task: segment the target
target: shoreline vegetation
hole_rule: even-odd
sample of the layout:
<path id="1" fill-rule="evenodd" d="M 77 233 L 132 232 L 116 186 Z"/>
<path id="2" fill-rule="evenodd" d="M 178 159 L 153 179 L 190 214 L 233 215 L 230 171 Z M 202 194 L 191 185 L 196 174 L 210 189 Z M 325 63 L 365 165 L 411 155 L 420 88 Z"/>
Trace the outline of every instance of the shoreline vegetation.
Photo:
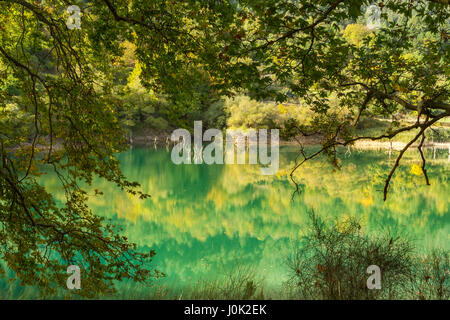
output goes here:
<path id="1" fill-rule="evenodd" d="M 280 280 L 278 287 L 267 287 L 264 282 L 264 275 L 259 274 L 255 267 L 238 266 L 228 272 L 219 273 L 214 279 L 198 280 L 186 288 L 175 290 L 155 284 L 150 294 L 136 295 L 125 291 L 119 298 L 133 297 L 146 299 L 193 300 L 263 300 L 278 299 L 301 300 L 431 300 L 450 300 L 450 253 L 440 248 L 434 248 L 425 254 L 418 254 L 415 242 L 405 235 L 387 232 L 376 236 L 369 236 L 362 229 L 360 221 L 354 218 L 332 221 L 324 221 L 312 211 L 308 213 L 309 221 L 305 235 L 296 243 L 296 247 L 286 259 L 287 281 Z M 378 265 L 381 271 L 381 289 L 367 289 L 369 275 L 366 269 L 370 265 Z"/>
<path id="2" fill-rule="evenodd" d="M 129 145 L 133 147 L 151 147 L 155 145 L 159 147 L 168 145 L 170 146 L 174 144 L 170 139 L 170 133 L 163 134 L 150 132 L 144 135 L 134 135 L 131 142 L 129 139 Z M 403 149 L 406 143 L 401 141 L 373 141 L 368 139 L 366 140 L 356 141 L 351 147 L 362 150 L 381 149 L 386 149 L 399 150 Z M 300 146 L 300 144 L 307 146 L 313 146 L 320 145 L 323 137 L 319 135 L 312 135 L 314 136 L 298 137 L 297 140 L 293 139 L 287 140 L 280 139 L 279 146 Z M 429 142 L 423 145 L 423 148 L 450 149 L 450 141 L 448 142 Z M 411 148 L 417 147 L 418 143 L 417 143 Z"/>
<path id="3" fill-rule="evenodd" d="M 292 250 L 285 260 L 285 273 L 281 272 L 279 282 L 271 287 L 265 281 L 265 275 L 260 273 L 257 267 L 237 263 L 232 269 L 226 270 L 216 269 L 214 278 L 200 278 L 184 286 L 176 288 L 164 282 L 164 278 L 156 279 L 148 285 L 135 287 L 132 282 L 125 282 L 115 295 L 102 297 L 106 299 L 191 300 L 268 300 L 275 299 L 300 300 L 450 300 L 450 251 L 435 247 L 424 253 L 418 253 L 415 241 L 406 235 L 388 231 L 378 235 L 368 235 L 362 226 L 362 222 L 355 218 L 350 217 L 338 220 L 323 220 L 312 210 L 308 215 L 308 223 L 303 236 L 293 242 Z M 367 289 L 369 275 L 366 269 L 370 265 L 378 265 L 381 271 L 381 289 Z M 0 290 L 0 299 L 15 299 L 13 295 L 18 293 L 13 288 L 19 288 L 21 295 L 27 295 L 27 299 L 34 299 L 28 295 L 37 294 L 29 287 L 21 287 L 16 280 L 5 293 Z M 63 291 L 44 298 L 49 299 L 68 298 Z"/>
<path id="4" fill-rule="evenodd" d="M 135 135 L 131 138 L 127 137 L 127 142 L 130 147 L 169 147 L 177 143 L 170 140 L 171 133 L 152 132 L 150 131 L 145 134 Z M 369 139 L 356 141 L 353 145 L 347 147 L 359 150 L 384 150 L 399 151 L 403 149 L 407 143 L 402 141 L 393 141 L 385 139 L 387 141 L 374 141 Z M 286 140 L 280 139 L 279 144 L 281 146 L 319 146 L 323 140 L 322 135 L 314 135 L 310 136 L 305 136 L 294 139 Z M 446 142 L 434 142 L 430 141 L 422 146 L 425 149 L 429 148 L 436 149 L 448 149 L 450 154 L 450 141 Z M 62 143 L 59 141 L 54 141 L 52 147 L 53 150 L 57 151 L 62 149 Z M 46 151 L 49 149 L 49 145 L 36 144 L 36 149 L 40 151 Z M 23 147 L 30 147 L 33 145 L 29 142 L 20 144 Z M 411 148 L 416 148 L 420 143 L 416 143 L 411 146 Z M 268 142 L 270 145 L 270 138 Z M 247 139 L 246 144 L 249 143 Z"/>
<path id="5" fill-rule="evenodd" d="M 170 133 L 153 133 L 151 132 L 144 135 L 135 135 L 129 143 L 129 147 L 159 147 L 157 148 L 166 147 L 170 147 L 175 144 L 170 139 Z M 402 141 L 375 141 L 366 139 L 368 140 L 363 140 L 357 141 L 352 145 L 349 148 L 360 150 L 382 150 L 399 151 L 403 149 L 407 143 Z M 299 137 L 295 139 L 286 140 L 280 139 L 279 144 L 281 146 L 319 146 L 323 140 L 323 136 L 318 135 Z M 449 156 L 450 154 L 450 142 L 433 142 L 429 141 L 421 147 L 425 149 L 445 149 L 449 150 Z M 417 148 L 418 143 L 411 145 L 411 148 Z M 246 144 L 250 143 L 247 140 Z M 268 142 L 270 145 L 270 138 Z"/>

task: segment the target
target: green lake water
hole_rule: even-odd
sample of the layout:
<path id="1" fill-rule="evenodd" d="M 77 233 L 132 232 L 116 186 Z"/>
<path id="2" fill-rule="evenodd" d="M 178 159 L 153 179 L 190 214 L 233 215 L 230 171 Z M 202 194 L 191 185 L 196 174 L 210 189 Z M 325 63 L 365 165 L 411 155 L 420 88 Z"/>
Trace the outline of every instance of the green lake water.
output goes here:
<path id="1" fill-rule="evenodd" d="M 421 253 L 433 248 L 450 249 L 450 185 L 449 181 L 450 165 L 447 150 L 438 150 L 434 156 L 431 150 L 426 152 L 431 186 L 425 186 L 424 177 L 416 170 L 420 162 L 416 151 L 408 153 L 395 175 L 387 201 L 383 203 L 382 192 L 384 180 L 395 159 L 385 151 L 353 151 L 349 155 L 344 148 L 338 152 L 343 164 L 341 170 L 336 170 L 323 158 L 308 162 L 297 171 L 295 177 L 301 186 L 301 192 L 292 199 L 294 187 L 287 177 L 299 151 L 294 147 L 280 147 L 280 170 L 276 175 L 262 176 L 258 165 L 176 165 L 171 162 L 169 150 L 163 149 L 138 148 L 119 154 L 123 172 L 131 180 L 140 182 L 143 190 L 151 195 L 150 199 L 142 200 L 123 193 L 110 183 L 99 180 L 94 181 L 89 204 L 95 213 L 112 219 L 114 223 L 123 226 L 127 237 L 143 249 L 156 249 L 154 266 L 168 275 L 158 283 L 173 290 L 191 287 L 201 279 L 214 279 L 237 268 L 251 268 L 263 279 L 265 288 L 276 289 L 288 278 L 286 260 L 293 251 L 295 241 L 304 234 L 308 221 L 307 211 L 312 210 L 325 219 L 337 221 L 353 216 L 359 218 L 365 231 L 374 235 L 387 230 L 407 235 L 415 240 Z M 49 189 L 59 201 L 65 200 L 56 176 L 48 174 L 42 184 Z M 145 296 L 145 288 L 128 284 L 122 286 L 122 296 L 133 298 Z M 26 296 L 26 291 L 17 289 L 11 296 Z M 103 191 L 104 195 L 94 196 L 93 188 Z M 8 285 L 2 282 L 0 286 L 6 291 Z"/>

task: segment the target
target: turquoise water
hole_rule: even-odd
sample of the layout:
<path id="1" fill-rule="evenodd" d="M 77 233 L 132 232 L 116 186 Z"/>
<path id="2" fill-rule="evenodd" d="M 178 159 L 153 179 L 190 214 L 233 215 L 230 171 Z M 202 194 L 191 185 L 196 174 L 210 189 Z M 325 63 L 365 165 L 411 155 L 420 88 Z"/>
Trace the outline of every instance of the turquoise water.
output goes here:
<path id="1" fill-rule="evenodd" d="M 130 179 L 140 182 L 143 190 L 151 195 L 150 199 L 142 200 L 123 193 L 111 184 L 101 180 L 94 181 L 89 204 L 93 211 L 124 227 L 127 237 L 144 249 L 155 249 L 157 253 L 153 264 L 167 276 L 159 282 L 170 289 L 182 289 L 191 285 L 200 279 L 213 279 L 238 267 L 249 267 L 260 276 L 266 288 L 275 290 L 288 278 L 286 260 L 292 251 L 296 240 L 304 234 L 308 223 L 307 212 L 313 210 L 322 217 L 335 222 L 353 216 L 359 218 L 366 232 L 376 234 L 387 230 L 409 236 L 415 240 L 421 253 L 437 247 L 450 249 L 450 186 L 449 179 L 450 165 L 447 151 L 438 151 L 435 159 L 428 162 L 428 171 L 432 186 L 425 186 L 423 175 L 416 171 L 420 162 L 417 152 L 409 152 L 395 175 L 387 202 L 383 202 L 382 192 L 384 180 L 395 159 L 383 151 L 353 151 L 350 155 L 341 150 L 339 154 L 342 161 L 342 170 L 336 170 L 323 158 L 308 162 L 296 172 L 295 178 L 301 185 L 301 192 L 292 199 L 294 185 L 288 180 L 288 175 L 297 155 L 296 147 L 280 147 L 280 169 L 276 175 L 268 176 L 260 175 L 259 165 L 173 165 L 168 150 L 139 148 L 119 154 L 119 158 L 124 174 Z M 65 201 L 56 177 L 50 174 L 44 177 L 43 184 L 61 201 Z M 145 294 L 145 290 L 137 285 L 134 294 Z M 103 191 L 104 195 L 94 196 L 93 188 Z M 432 154 L 427 152 L 428 158 L 433 158 Z M 307 151 L 313 152 L 314 146 Z"/>

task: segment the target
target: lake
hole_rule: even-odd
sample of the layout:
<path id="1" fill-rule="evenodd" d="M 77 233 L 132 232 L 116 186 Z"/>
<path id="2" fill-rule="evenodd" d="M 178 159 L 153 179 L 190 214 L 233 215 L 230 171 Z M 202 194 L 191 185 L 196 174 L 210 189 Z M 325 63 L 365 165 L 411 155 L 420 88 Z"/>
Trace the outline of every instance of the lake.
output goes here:
<path id="1" fill-rule="evenodd" d="M 167 149 L 136 148 L 118 155 L 124 173 L 129 179 L 141 183 L 143 191 L 150 194 L 151 198 L 142 200 L 122 192 L 110 183 L 99 180 L 92 182 L 96 189 L 103 191 L 104 195 L 94 196 L 94 187 L 87 189 L 91 195 L 89 205 L 95 213 L 112 219 L 114 223 L 124 227 L 126 236 L 143 249 L 156 249 L 154 266 L 167 275 L 156 283 L 175 291 L 193 287 L 201 280 L 217 279 L 238 269 L 251 270 L 260 277 L 267 291 L 277 291 L 288 278 L 286 259 L 295 247 L 296 241 L 307 231 L 308 211 L 314 210 L 316 214 L 331 221 L 339 221 L 351 216 L 359 218 L 365 232 L 375 234 L 388 231 L 409 236 L 415 240 L 420 252 L 426 252 L 432 248 L 450 249 L 450 185 L 449 180 L 450 164 L 447 150 L 438 150 L 434 156 L 431 150 L 426 151 L 431 186 L 426 186 L 423 175 L 417 169 L 420 159 L 416 151 L 409 151 L 395 174 L 387 201 L 383 202 L 383 183 L 395 159 L 385 151 L 358 151 L 353 149 L 349 155 L 346 149 L 339 150 L 342 168 L 336 171 L 323 157 L 306 163 L 295 173 L 295 179 L 300 183 L 301 192 L 292 198 L 295 189 L 288 176 L 298 153 L 297 147 L 280 147 L 280 169 L 276 175 L 261 175 L 258 165 L 176 165 L 171 162 L 170 153 Z M 128 283 L 119 286 L 123 298 L 146 297 L 146 288 Z M 65 199 L 55 175 L 46 175 L 42 182 L 60 202 Z M 26 296 L 31 292 L 17 289 L 11 292 L 11 297 Z M 311 152 L 318 148 L 310 147 L 306 151 Z M 1 283 L 0 287 L 5 288 L 7 284 Z"/>

